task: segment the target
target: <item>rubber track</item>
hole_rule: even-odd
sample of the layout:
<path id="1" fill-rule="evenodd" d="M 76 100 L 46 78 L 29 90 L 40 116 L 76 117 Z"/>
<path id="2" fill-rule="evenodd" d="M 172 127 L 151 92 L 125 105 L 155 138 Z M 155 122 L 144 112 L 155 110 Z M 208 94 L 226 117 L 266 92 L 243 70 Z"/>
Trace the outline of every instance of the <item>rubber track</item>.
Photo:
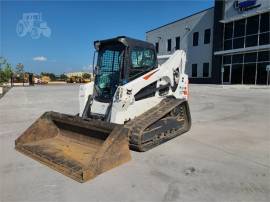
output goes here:
<path id="1" fill-rule="evenodd" d="M 177 99 L 170 97 L 171 98 L 166 98 L 163 100 L 157 105 L 124 125 L 125 128 L 129 129 L 129 134 L 128 134 L 130 142 L 130 147 L 133 149 L 140 151 L 146 151 L 168 140 L 189 130 L 191 124 L 190 113 L 188 105 L 186 101 L 182 99 Z M 159 140 L 158 142 L 153 140 L 151 144 L 145 145 L 142 142 L 142 136 L 145 130 L 146 129 L 154 123 L 158 121 L 168 114 L 175 108 L 184 103 L 186 104 L 186 110 L 185 108 L 186 115 L 184 115 L 186 124 L 187 124 L 185 129 L 179 132 L 178 130 L 176 135 L 174 130 L 173 134 L 168 134 L 167 137 L 164 137 L 163 140 Z M 158 137 L 160 134 L 155 135 Z M 135 144 L 133 143 L 136 142 Z"/>

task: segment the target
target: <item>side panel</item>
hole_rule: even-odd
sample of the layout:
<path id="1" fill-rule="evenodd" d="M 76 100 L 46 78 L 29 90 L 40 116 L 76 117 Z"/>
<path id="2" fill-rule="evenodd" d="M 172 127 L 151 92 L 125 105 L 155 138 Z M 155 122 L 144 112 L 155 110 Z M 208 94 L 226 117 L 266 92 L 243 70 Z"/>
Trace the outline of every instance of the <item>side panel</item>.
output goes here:
<path id="1" fill-rule="evenodd" d="M 101 115 L 105 115 L 107 111 L 110 104 L 108 103 L 99 102 L 95 100 L 93 100 L 93 102 L 91 106 L 91 113 Z"/>
<path id="2" fill-rule="evenodd" d="M 80 116 L 82 116 L 86 103 L 90 94 L 91 95 L 93 94 L 94 82 L 89 82 L 91 83 L 84 84 L 79 86 L 79 110 Z"/>
<path id="3" fill-rule="evenodd" d="M 152 97 L 150 98 L 149 98 L 141 100 L 134 102 L 129 105 L 124 105 L 116 103 L 114 103 L 112 109 L 111 113 L 111 117 L 110 121 L 113 123 L 122 124 L 126 121 L 133 119 L 137 116 L 141 115 L 141 114 L 160 103 L 164 97 Z"/>

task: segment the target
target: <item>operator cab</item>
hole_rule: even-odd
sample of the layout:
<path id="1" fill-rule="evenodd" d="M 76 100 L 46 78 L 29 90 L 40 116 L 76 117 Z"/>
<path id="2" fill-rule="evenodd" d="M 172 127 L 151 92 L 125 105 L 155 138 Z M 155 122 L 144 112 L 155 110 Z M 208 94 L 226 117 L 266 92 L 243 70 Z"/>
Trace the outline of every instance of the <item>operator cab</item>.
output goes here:
<path id="1" fill-rule="evenodd" d="M 95 48 L 98 53 L 97 61 L 94 69 L 95 79 L 94 85 L 95 101 L 109 103 L 111 102 L 117 88 L 117 87 L 125 84 L 131 81 L 156 68 L 157 68 L 157 58 L 154 45 L 153 44 L 123 36 L 101 41 L 95 41 L 94 44 Z"/>

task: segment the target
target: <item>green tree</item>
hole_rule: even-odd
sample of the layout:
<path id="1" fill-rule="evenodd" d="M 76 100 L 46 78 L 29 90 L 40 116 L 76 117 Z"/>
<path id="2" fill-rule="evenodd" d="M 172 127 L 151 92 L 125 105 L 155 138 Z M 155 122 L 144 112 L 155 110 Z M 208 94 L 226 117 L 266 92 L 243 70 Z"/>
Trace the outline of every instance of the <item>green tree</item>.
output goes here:
<path id="1" fill-rule="evenodd" d="M 12 66 L 8 63 L 6 63 L 4 67 L 0 69 L 0 81 L 1 83 L 8 82 L 9 82 L 10 79 L 13 73 L 12 68 Z"/>
<path id="2" fill-rule="evenodd" d="M 24 72 L 24 65 L 22 63 L 18 63 L 16 66 L 16 68 L 15 72 L 20 75 L 22 75 Z"/>
<path id="3" fill-rule="evenodd" d="M 4 79 L 4 74 L 2 68 L 0 66 L 0 86 L 4 81 L 3 82 Z"/>
<path id="4" fill-rule="evenodd" d="M 0 59 L 0 86 L 4 81 L 3 82 L 4 74 L 2 69 L 3 65 L 7 64 L 6 63 L 6 59 L 5 58 L 1 56 Z"/>
<path id="5" fill-rule="evenodd" d="M 61 74 L 60 77 L 61 80 L 67 80 L 67 76 L 65 74 Z"/>
<path id="6" fill-rule="evenodd" d="M 85 79 L 91 79 L 91 74 L 87 73 L 83 73 L 82 77 Z"/>
<path id="7" fill-rule="evenodd" d="M 18 63 L 16 66 L 15 70 L 16 76 L 19 80 L 20 81 L 24 81 L 24 65 L 22 63 Z"/>

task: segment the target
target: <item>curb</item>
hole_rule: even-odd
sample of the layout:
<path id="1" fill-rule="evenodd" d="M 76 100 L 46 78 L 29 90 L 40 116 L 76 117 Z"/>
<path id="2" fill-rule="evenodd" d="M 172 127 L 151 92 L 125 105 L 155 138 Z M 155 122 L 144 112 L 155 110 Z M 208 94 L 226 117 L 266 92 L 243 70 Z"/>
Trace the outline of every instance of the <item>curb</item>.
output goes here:
<path id="1" fill-rule="evenodd" d="M 0 96 L 0 100 L 11 88 L 12 87 L 0 86 L 0 90 L 1 88 L 0 93 L 1 91 Z"/>

